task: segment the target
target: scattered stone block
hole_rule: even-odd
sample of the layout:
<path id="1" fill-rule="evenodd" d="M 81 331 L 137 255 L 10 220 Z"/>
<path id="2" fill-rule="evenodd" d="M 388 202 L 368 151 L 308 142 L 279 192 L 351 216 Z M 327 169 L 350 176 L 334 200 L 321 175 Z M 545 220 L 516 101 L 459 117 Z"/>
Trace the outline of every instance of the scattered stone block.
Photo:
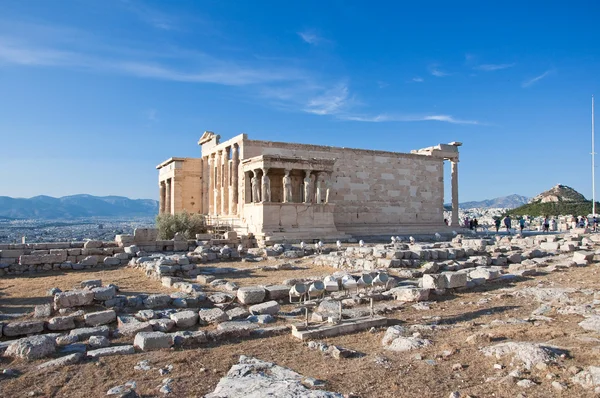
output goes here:
<path id="1" fill-rule="evenodd" d="M 278 300 L 287 299 L 289 294 L 290 287 L 283 285 L 271 285 L 264 288 L 266 292 L 265 300 Z"/>
<path id="2" fill-rule="evenodd" d="M 114 333 L 115 336 L 132 336 L 138 333 L 143 332 L 151 332 L 154 330 L 153 325 L 150 320 L 147 322 L 130 322 L 120 326 Z"/>
<path id="3" fill-rule="evenodd" d="M 263 287 L 255 286 L 250 287 L 242 287 L 237 290 L 237 297 L 240 303 L 247 305 L 260 303 L 265 300 L 266 292 Z"/>
<path id="4" fill-rule="evenodd" d="M 215 308 L 211 309 L 201 309 L 198 314 L 199 318 L 201 324 L 208 324 L 219 323 L 224 322 L 229 320 L 229 318 L 225 312 L 219 308 Z"/>
<path id="5" fill-rule="evenodd" d="M 175 326 L 175 321 L 174 321 L 170 319 L 163 318 L 159 319 L 153 319 L 147 322 L 152 326 L 152 330 L 155 331 L 166 332 L 170 332 Z"/>
<path id="6" fill-rule="evenodd" d="M 107 347 L 111 344 L 108 338 L 104 336 L 91 336 L 89 339 L 88 343 L 89 347 L 94 349 Z"/>
<path id="7" fill-rule="evenodd" d="M 193 311 L 181 311 L 183 312 L 178 312 L 170 315 L 170 319 L 173 320 L 178 328 L 188 328 L 197 325 L 199 317 L 197 313 Z"/>
<path id="8" fill-rule="evenodd" d="M 114 310 L 107 310 L 103 311 L 88 313 L 84 315 L 84 321 L 87 326 L 96 326 L 105 325 L 110 323 L 116 321 L 116 314 Z"/>
<path id="9" fill-rule="evenodd" d="M 458 288 L 466 286 L 467 282 L 467 274 L 464 272 L 445 272 L 441 274 L 446 280 L 446 288 Z"/>
<path id="10" fill-rule="evenodd" d="M 87 288 L 90 289 L 103 286 L 102 285 L 102 281 L 99 279 L 95 279 L 91 280 L 85 280 L 81 282 L 80 283 L 80 287 L 83 289 Z"/>
<path id="11" fill-rule="evenodd" d="M 41 333 L 44 329 L 44 321 L 25 321 L 23 322 L 13 322 L 5 324 L 2 331 L 3 335 L 8 337 L 21 336 L 32 334 Z"/>
<path id="12" fill-rule="evenodd" d="M 5 356 L 29 360 L 33 360 L 45 357 L 53 354 L 56 350 L 56 345 L 55 338 L 45 335 L 38 335 L 36 336 L 26 337 L 10 343 L 4 354 Z"/>
<path id="13" fill-rule="evenodd" d="M 422 287 L 426 289 L 432 289 L 436 290 L 441 289 L 445 289 L 447 286 L 446 278 L 440 274 L 425 274 L 422 278 Z"/>
<path id="14" fill-rule="evenodd" d="M 98 326 L 100 327 L 79 328 L 71 330 L 69 334 L 78 338 L 78 341 L 84 341 L 88 339 L 92 336 L 103 336 L 108 337 L 109 333 L 109 328 L 106 326 Z"/>
<path id="15" fill-rule="evenodd" d="M 123 355 L 127 355 L 134 354 L 135 350 L 133 345 L 125 345 L 121 346 L 115 346 L 103 348 L 92 350 L 87 352 L 87 356 L 91 358 L 96 358 L 110 356 Z"/>
<path id="16" fill-rule="evenodd" d="M 594 253 L 592 252 L 580 251 L 578 251 L 573 254 L 573 260 L 577 263 L 588 263 L 593 260 Z"/>
<path id="17" fill-rule="evenodd" d="M 59 331 L 75 329 L 76 325 L 75 324 L 75 317 L 71 316 L 60 316 L 52 318 L 48 321 L 46 325 L 49 331 Z"/>
<path id="18" fill-rule="evenodd" d="M 428 301 L 430 289 L 426 288 L 410 287 L 398 287 L 390 290 L 389 292 L 397 301 L 408 302 L 413 302 Z"/>
<path id="19" fill-rule="evenodd" d="M 168 334 L 161 332 L 141 332 L 136 335 L 134 341 L 134 347 L 135 347 L 143 351 L 157 350 L 159 349 L 170 348 L 173 342 L 172 336 Z"/>
<path id="20" fill-rule="evenodd" d="M 75 364 L 80 362 L 83 357 L 83 353 L 74 353 L 59 358 L 51 361 L 45 362 L 37 366 L 37 369 L 40 370 L 53 369 L 66 366 Z"/>
<path id="21" fill-rule="evenodd" d="M 237 320 L 244 319 L 248 317 L 249 313 L 245 308 L 241 307 L 237 307 L 227 311 L 226 312 L 230 320 Z"/>
<path id="22" fill-rule="evenodd" d="M 250 313 L 254 315 L 260 315 L 264 314 L 277 315 L 280 309 L 280 305 L 275 301 L 269 301 L 264 303 L 254 305 L 249 308 Z"/>
<path id="23" fill-rule="evenodd" d="M 66 308 L 91 305 L 93 301 L 94 297 L 94 292 L 87 290 L 76 290 L 74 291 L 62 292 L 55 295 L 54 297 L 54 301 L 56 308 Z"/>
<path id="24" fill-rule="evenodd" d="M 205 331 L 179 331 L 171 334 L 173 340 L 173 344 L 178 347 L 195 345 L 207 342 L 208 340 Z"/>
<path id="25" fill-rule="evenodd" d="M 52 314 L 52 305 L 50 304 L 41 304 L 43 305 L 39 305 L 35 306 L 34 311 L 34 317 L 37 318 L 46 318 L 51 316 Z"/>
<path id="26" fill-rule="evenodd" d="M 94 294 L 94 299 L 98 301 L 104 301 L 112 299 L 115 295 L 116 294 L 116 290 L 114 286 L 109 286 L 105 287 L 98 287 L 91 289 Z"/>
<path id="27" fill-rule="evenodd" d="M 169 306 L 171 301 L 171 297 L 169 295 L 165 294 L 152 294 L 154 295 L 149 295 L 143 302 L 145 307 L 148 308 L 157 308 Z"/>

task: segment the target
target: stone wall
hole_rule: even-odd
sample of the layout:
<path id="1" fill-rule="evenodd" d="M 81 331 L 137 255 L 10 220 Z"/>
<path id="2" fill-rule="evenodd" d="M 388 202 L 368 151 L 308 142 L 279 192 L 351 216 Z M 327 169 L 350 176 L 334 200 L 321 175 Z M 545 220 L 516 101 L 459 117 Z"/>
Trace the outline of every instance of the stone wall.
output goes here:
<path id="1" fill-rule="evenodd" d="M 91 268 L 101 266 L 114 266 L 127 264 L 129 257 L 124 251 L 124 247 L 119 247 L 116 242 L 87 241 L 89 242 L 68 242 L 21 244 L 0 244 L 0 276 L 55 270 L 63 270 Z"/>
<path id="2" fill-rule="evenodd" d="M 276 155 L 294 157 L 336 159 L 332 180 L 331 202 L 336 204 L 335 223 L 340 232 L 372 225 L 432 224 L 442 225 L 444 188 L 443 177 L 443 159 L 428 156 L 378 151 L 250 140 L 243 140 L 242 158 L 245 159 L 261 155 Z"/>

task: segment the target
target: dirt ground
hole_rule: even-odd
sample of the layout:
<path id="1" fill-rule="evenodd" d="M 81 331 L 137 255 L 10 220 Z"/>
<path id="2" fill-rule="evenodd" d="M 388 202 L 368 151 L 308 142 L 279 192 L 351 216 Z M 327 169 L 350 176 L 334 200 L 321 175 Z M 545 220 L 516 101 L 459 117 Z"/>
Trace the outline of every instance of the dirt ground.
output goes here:
<path id="1" fill-rule="evenodd" d="M 554 309 L 545 315 L 552 319 L 545 321 L 526 321 L 541 303 L 532 298 L 519 296 L 513 293 L 526 287 L 568 287 L 597 290 L 600 268 L 594 265 L 583 268 L 573 268 L 519 280 L 513 283 L 491 284 L 472 290 L 433 298 L 429 310 L 414 308 L 410 303 L 389 316 L 390 324 L 396 323 L 408 327 L 418 324 L 421 335 L 433 341 L 433 345 L 420 350 L 400 353 L 387 351 L 380 346 L 385 329 L 321 340 L 365 353 L 363 357 L 337 360 L 307 346 L 290 335 L 204 346 L 197 348 L 149 352 L 126 356 L 108 357 L 43 373 L 35 370 L 35 366 L 43 361 L 29 363 L 0 358 L 0 368 L 17 369 L 23 373 L 19 378 L 0 379 L 0 397 L 23 397 L 32 392 L 44 397 L 104 397 L 108 389 L 131 380 L 136 380 L 138 392 L 146 397 L 159 396 L 158 390 L 165 376 L 175 379 L 171 385 L 174 397 L 199 397 L 211 391 L 241 355 L 253 356 L 288 367 L 305 376 L 325 380 L 327 390 L 365 397 L 446 397 L 454 390 L 473 397 L 591 397 L 597 395 L 570 382 L 572 366 L 598 365 L 600 358 L 600 336 L 582 329 L 576 324 L 584 318 L 580 315 L 561 315 Z M 50 287 L 71 288 L 83 279 L 100 278 L 105 283 L 117 283 L 124 292 L 169 292 L 157 281 L 146 279 L 140 271 L 126 268 L 116 270 L 92 272 L 75 272 L 28 278 L 0 278 L 0 308 L 6 312 L 21 312 L 48 300 L 45 293 Z M 545 343 L 567 349 L 570 354 L 544 369 L 535 367 L 523 375 L 538 385 L 525 390 L 505 376 L 514 369 L 510 357 L 499 359 L 484 356 L 478 349 L 506 340 Z M 472 345 L 466 342 L 467 337 L 480 332 L 491 335 L 492 341 Z M 579 292 L 569 295 L 577 303 L 591 303 L 594 295 Z M 155 369 L 146 372 L 133 370 L 136 363 L 147 359 Z M 171 364 L 175 367 L 168 376 L 160 375 L 157 369 Z M 552 381 L 566 382 L 567 389 L 562 391 L 553 390 Z M 283 276 L 283 271 L 270 272 L 279 283 L 290 276 Z M 304 276 L 321 273 L 304 270 Z M 494 369 L 495 364 L 503 365 L 503 369 Z"/>

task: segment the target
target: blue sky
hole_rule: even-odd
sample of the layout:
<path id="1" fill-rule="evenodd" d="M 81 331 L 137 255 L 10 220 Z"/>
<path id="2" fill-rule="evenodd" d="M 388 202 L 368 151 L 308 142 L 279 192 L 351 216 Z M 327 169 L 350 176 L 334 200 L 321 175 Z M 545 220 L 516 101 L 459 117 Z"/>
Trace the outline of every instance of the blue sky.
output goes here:
<path id="1" fill-rule="evenodd" d="M 591 198 L 590 133 L 591 94 L 600 94 L 600 30 L 593 28 L 600 16 L 598 1 L 459 2 L 261 1 L 3 0 L 0 16 L 0 154 L 0 195 L 27 197 L 42 194 L 57 196 L 80 193 L 156 198 L 158 194 L 156 164 L 172 156 L 199 157 L 197 141 L 204 130 L 216 131 L 225 139 L 245 131 L 251 138 L 407 152 L 418 148 L 454 141 L 463 141 L 459 170 L 461 202 L 517 193 L 532 196 L 558 183 L 569 185 Z"/>

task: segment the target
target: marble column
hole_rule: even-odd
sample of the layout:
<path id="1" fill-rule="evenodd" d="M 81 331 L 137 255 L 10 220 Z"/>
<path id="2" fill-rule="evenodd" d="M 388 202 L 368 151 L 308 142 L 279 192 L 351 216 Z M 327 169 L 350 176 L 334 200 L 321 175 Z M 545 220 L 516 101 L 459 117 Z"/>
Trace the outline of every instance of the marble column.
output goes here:
<path id="1" fill-rule="evenodd" d="M 202 159 L 201 158 L 200 167 L 200 177 L 199 175 L 200 180 L 198 196 L 198 213 L 203 214 L 204 212 L 203 202 L 204 196 L 203 186 L 204 182 L 203 172 L 204 168 L 204 163 Z"/>
<path id="2" fill-rule="evenodd" d="M 452 207 L 451 226 L 459 226 L 459 200 L 458 177 L 458 159 L 451 159 L 451 178 L 452 200 Z"/>
<path id="3" fill-rule="evenodd" d="M 214 193 L 213 195 L 215 181 L 214 176 L 214 165 L 215 163 L 214 158 L 214 154 L 212 154 L 207 157 L 208 169 L 208 175 L 207 188 L 206 192 L 208 197 L 208 210 L 207 214 L 214 214 L 215 203 L 214 202 Z"/>
<path id="4" fill-rule="evenodd" d="M 159 184 L 159 214 L 163 214 L 165 211 L 166 189 L 166 186 L 165 181 L 161 181 Z"/>
<path id="5" fill-rule="evenodd" d="M 166 189 L 165 212 L 171 214 L 173 214 L 172 209 L 172 179 L 167 179 L 166 182 Z"/>
<path id="6" fill-rule="evenodd" d="M 232 147 L 233 154 L 232 152 L 231 177 L 232 183 L 230 189 L 230 214 L 235 215 L 239 212 L 237 210 L 239 199 L 239 194 L 238 190 L 239 178 L 238 171 L 239 173 L 239 147 L 236 143 Z"/>
<path id="7" fill-rule="evenodd" d="M 218 151 L 216 156 L 215 163 L 215 192 L 214 190 L 215 202 L 214 210 L 213 214 L 216 216 L 221 214 L 221 191 L 222 185 L 221 187 L 222 169 L 222 151 Z"/>
<path id="8" fill-rule="evenodd" d="M 225 215 L 229 214 L 229 156 L 231 148 L 229 147 L 222 151 L 222 161 L 221 168 L 222 172 L 221 181 L 221 214 Z"/>

